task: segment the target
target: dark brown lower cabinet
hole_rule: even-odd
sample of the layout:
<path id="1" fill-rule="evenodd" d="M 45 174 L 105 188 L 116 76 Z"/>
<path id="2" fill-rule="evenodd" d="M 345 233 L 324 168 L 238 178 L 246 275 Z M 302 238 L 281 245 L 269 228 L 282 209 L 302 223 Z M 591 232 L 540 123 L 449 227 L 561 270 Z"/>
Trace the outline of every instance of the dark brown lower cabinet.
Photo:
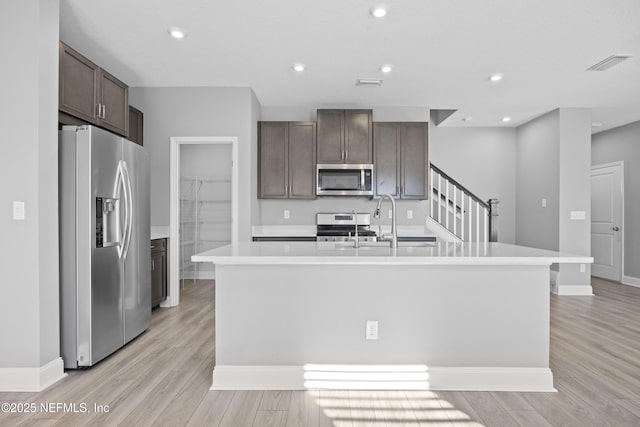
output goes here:
<path id="1" fill-rule="evenodd" d="M 166 248 L 167 238 L 151 240 L 151 304 L 152 308 L 157 307 L 160 303 L 166 299 L 167 293 L 167 252 Z"/>

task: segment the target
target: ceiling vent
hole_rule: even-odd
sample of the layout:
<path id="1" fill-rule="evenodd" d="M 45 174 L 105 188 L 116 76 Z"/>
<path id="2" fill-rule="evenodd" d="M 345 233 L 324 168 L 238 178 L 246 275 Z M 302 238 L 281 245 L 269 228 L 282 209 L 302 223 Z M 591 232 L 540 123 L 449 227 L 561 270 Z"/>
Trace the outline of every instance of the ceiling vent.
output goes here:
<path id="1" fill-rule="evenodd" d="M 623 55 L 611 55 L 605 59 L 591 66 L 586 70 L 593 71 L 604 71 L 609 69 L 615 66 L 629 58 L 631 56 Z"/>
<path id="2" fill-rule="evenodd" d="M 382 82 L 382 80 L 376 79 L 357 79 L 356 82 L 356 86 L 363 86 L 376 87 L 381 86 Z"/>

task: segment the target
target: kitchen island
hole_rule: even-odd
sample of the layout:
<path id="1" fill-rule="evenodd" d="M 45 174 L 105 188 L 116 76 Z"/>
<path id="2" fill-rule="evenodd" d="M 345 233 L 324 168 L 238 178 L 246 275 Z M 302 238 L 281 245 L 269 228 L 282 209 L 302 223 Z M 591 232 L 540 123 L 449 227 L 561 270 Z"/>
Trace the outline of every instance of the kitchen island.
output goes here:
<path id="1" fill-rule="evenodd" d="M 215 327 L 215 365 L 211 389 L 303 389 L 307 388 L 487 390 L 553 391 L 553 379 L 549 364 L 549 279 L 551 263 L 591 263 L 593 258 L 498 243 L 439 243 L 393 249 L 381 246 L 351 247 L 345 244 L 305 242 L 253 242 L 227 246 L 195 255 L 191 260 L 216 264 Z"/>

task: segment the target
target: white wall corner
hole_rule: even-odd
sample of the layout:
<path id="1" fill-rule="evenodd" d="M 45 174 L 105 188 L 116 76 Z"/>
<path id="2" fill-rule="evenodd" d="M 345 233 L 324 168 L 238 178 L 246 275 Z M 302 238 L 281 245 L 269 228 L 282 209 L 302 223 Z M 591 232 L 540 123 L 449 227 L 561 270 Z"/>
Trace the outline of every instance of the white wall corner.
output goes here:
<path id="1" fill-rule="evenodd" d="M 637 287 L 640 287 L 640 278 L 629 276 L 624 275 L 622 279 L 622 283 L 626 285 Z"/>
<path id="2" fill-rule="evenodd" d="M 64 372 L 63 358 L 59 357 L 38 368 L 0 368 L 0 392 L 39 392 L 44 390 L 51 385 L 62 379 L 66 375 Z"/>

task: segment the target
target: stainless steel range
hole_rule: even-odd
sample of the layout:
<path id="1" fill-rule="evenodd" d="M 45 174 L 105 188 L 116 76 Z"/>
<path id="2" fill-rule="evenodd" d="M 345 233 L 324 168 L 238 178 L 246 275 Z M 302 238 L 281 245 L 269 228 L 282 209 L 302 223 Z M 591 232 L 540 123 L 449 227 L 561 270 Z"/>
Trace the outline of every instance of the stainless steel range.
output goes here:
<path id="1" fill-rule="evenodd" d="M 377 239 L 377 233 L 371 229 L 371 217 L 369 213 L 353 213 L 316 213 L 317 235 L 316 240 L 320 242 L 337 242 L 354 240 L 357 236 L 358 242 L 375 242 Z"/>

